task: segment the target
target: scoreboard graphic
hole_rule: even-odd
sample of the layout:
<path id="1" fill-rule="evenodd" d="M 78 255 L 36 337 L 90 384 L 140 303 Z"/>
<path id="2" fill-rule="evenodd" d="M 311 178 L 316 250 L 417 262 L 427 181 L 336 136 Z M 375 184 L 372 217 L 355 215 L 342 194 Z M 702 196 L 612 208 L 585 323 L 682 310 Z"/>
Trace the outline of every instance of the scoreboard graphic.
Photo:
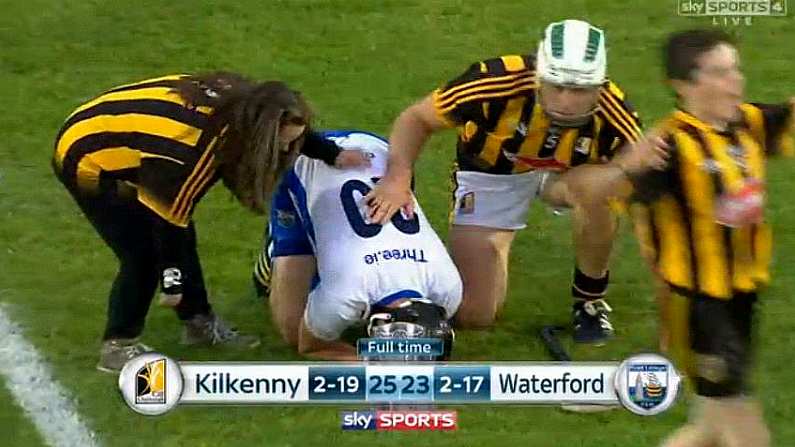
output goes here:
<path id="1" fill-rule="evenodd" d="M 476 403 L 503 402 L 542 403 L 564 402 L 617 404 L 618 400 L 612 382 L 618 363 L 568 365 L 546 364 L 489 365 L 463 364 L 428 365 L 418 364 L 372 364 L 360 366 L 338 365 L 233 364 L 183 363 L 184 388 L 180 403 L 298 403 L 309 402 L 332 403 Z"/>
<path id="2" fill-rule="evenodd" d="M 677 397 L 680 378 L 673 366 L 665 358 L 652 354 L 645 354 L 621 362 L 569 363 L 513 362 L 482 364 L 467 363 L 399 362 L 335 363 L 269 363 L 167 362 L 181 377 L 178 399 L 171 399 L 164 412 L 179 404 L 383 404 L 572 404 L 623 405 L 628 409 L 639 414 L 655 414 L 669 407 Z M 147 358 L 156 360 L 159 354 L 148 353 Z M 154 410 L 150 405 L 146 410 L 151 414 Z"/>

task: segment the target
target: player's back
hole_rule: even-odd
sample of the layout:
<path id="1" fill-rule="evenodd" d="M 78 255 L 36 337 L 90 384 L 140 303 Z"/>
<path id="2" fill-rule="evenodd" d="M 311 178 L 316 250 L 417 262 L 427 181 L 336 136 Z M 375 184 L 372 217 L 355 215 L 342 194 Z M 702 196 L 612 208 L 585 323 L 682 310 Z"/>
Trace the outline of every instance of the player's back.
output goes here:
<path id="1" fill-rule="evenodd" d="M 434 284 L 451 275 L 450 268 L 454 268 L 444 246 L 430 225 L 420 207 L 415 200 L 415 216 L 409 220 L 399 213 L 386 225 L 370 224 L 365 216 L 364 197 L 385 172 L 388 155 L 388 143 L 381 138 L 361 132 L 332 132 L 325 135 L 344 148 L 366 150 L 371 156 L 371 167 L 363 169 L 338 170 L 303 156 L 298 159 L 288 181 L 300 183 L 300 188 L 291 187 L 294 198 L 309 215 L 300 217 L 314 245 L 321 285 L 330 294 L 358 295 L 360 299 L 373 302 L 393 293 L 408 289 L 416 291 L 426 296 L 434 293 Z"/>

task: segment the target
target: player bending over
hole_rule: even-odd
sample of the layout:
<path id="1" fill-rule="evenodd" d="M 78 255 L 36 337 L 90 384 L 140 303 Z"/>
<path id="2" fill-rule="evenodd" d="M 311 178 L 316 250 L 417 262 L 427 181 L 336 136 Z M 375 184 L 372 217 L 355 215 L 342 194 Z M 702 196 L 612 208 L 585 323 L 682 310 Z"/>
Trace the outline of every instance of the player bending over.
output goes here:
<path id="1" fill-rule="evenodd" d="M 372 165 L 366 169 L 344 170 L 331 168 L 302 155 L 285 176 L 274 197 L 271 211 L 269 252 L 262 259 L 272 258 L 270 302 L 275 323 L 285 340 L 306 356 L 329 360 L 356 360 L 356 352 L 353 346 L 339 340 L 344 330 L 369 320 L 368 333 L 374 336 L 424 336 L 447 339 L 448 349 L 453 334 L 448 322 L 461 303 L 462 286 L 459 274 L 441 241 L 416 203 L 414 215 L 410 220 L 398 213 L 383 225 L 368 222 L 364 215 L 363 198 L 384 173 L 388 154 L 388 143 L 381 138 L 362 132 L 327 132 L 326 137 L 342 147 L 356 147 L 369 153 Z"/>

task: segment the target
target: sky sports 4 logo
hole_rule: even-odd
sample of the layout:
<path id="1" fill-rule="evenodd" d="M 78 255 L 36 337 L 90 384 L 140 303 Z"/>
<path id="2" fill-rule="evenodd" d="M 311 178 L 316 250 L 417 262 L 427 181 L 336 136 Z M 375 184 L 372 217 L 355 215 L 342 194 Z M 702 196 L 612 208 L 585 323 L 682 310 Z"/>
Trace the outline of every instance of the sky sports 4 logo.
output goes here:
<path id="1" fill-rule="evenodd" d="M 415 430 L 446 431 L 457 429 L 457 412 L 453 411 L 382 411 L 361 410 L 357 411 L 342 411 L 341 416 L 341 429 L 348 431 L 375 430 L 373 431 L 411 431 Z"/>
<path id="2" fill-rule="evenodd" d="M 787 16 L 787 0 L 678 0 L 678 14 L 685 16 Z"/>

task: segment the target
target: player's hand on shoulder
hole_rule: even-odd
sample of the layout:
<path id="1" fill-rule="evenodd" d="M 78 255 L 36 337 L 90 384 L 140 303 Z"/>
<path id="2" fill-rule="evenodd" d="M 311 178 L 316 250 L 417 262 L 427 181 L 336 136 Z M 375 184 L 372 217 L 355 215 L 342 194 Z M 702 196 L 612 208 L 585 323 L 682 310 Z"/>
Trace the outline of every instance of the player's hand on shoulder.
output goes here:
<path id="1" fill-rule="evenodd" d="M 367 205 L 367 217 L 371 223 L 386 224 L 397 212 L 402 210 L 405 217 L 409 219 L 413 218 L 414 212 L 414 202 L 410 184 L 405 184 L 402 182 L 386 177 L 376 184 L 372 191 L 365 196 L 365 202 Z"/>
<path id="2" fill-rule="evenodd" d="M 367 168 L 371 166 L 371 161 L 372 155 L 368 152 L 356 149 L 345 149 L 347 150 L 342 150 L 336 158 L 334 164 L 337 169 L 344 169 Z"/>
<path id="3" fill-rule="evenodd" d="M 616 160 L 621 169 L 628 174 L 639 174 L 651 170 L 664 170 L 668 164 L 670 146 L 666 141 L 663 134 L 660 130 L 654 129 L 648 133 L 641 139 L 628 147 Z"/>

